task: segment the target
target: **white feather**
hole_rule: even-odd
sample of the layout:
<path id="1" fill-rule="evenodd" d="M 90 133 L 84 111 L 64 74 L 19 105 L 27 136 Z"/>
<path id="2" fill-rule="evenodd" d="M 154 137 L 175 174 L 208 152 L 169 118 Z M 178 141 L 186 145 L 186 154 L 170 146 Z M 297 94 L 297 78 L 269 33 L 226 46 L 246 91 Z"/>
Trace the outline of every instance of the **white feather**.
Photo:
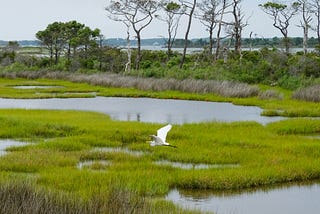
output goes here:
<path id="1" fill-rule="evenodd" d="M 149 135 L 152 137 L 153 141 L 150 141 L 150 145 L 153 146 L 169 146 L 177 148 L 174 146 L 173 146 L 166 142 L 166 137 L 168 132 L 171 130 L 172 126 L 173 125 L 169 124 L 157 130 L 157 136 L 153 135 Z"/>
<path id="2" fill-rule="evenodd" d="M 158 137 L 164 142 L 166 142 L 166 137 L 168 132 L 171 130 L 172 126 L 173 125 L 169 124 L 168 125 L 163 127 L 158 130 L 157 131 L 157 137 Z"/>

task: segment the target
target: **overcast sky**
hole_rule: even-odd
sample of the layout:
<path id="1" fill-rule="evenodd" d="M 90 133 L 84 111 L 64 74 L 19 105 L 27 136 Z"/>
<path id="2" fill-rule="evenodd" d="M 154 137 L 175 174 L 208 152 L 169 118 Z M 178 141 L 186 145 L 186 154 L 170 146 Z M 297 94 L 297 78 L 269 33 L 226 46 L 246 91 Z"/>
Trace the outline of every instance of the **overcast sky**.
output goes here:
<path id="1" fill-rule="evenodd" d="M 44 30 L 48 24 L 58 21 L 66 22 L 67 21 L 75 20 L 88 26 L 93 29 L 98 27 L 106 38 L 125 38 L 126 34 L 126 30 L 122 23 L 113 21 L 107 18 L 107 12 L 103 9 L 109 4 L 109 0 L 1 0 L 0 25 L 0 40 L 28 40 L 35 39 L 35 34 L 40 30 Z M 275 29 L 272 25 L 271 19 L 258 7 L 258 4 L 267 2 L 267 0 L 243 0 L 242 7 L 247 17 L 251 17 L 248 20 L 249 25 L 244 29 L 243 37 L 249 37 L 250 31 L 259 37 L 281 37 L 279 30 Z M 159 21 L 142 31 L 142 38 L 153 38 L 166 37 L 166 25 Z M 209 37 L 207 33 L 202 25 L 194 20 L 189 38 Z M 289 32 L 289 36 L 297 36 L 302 37 L 302 29 L 295 26 L 299 21 L 298 17 L 291 25 Z M 183 27 L 183 23 L 181 23 L 178 37 L 182 38 L 185 31 Z"/>

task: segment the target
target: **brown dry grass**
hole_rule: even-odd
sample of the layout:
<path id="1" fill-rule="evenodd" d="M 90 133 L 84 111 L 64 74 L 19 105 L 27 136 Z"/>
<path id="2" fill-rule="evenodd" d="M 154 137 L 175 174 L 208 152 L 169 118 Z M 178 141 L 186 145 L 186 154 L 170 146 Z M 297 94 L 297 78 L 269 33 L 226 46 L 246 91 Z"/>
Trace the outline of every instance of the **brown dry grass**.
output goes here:
<path id="1" fill-rule="evenodd" d="M 300 89 L 295 92 L 292 97 L 295 99 L 303 100 L 308 101 L 316 102 L 320 102 L 320 85 L 316 85 L 301 89 Z"/>
<path id="2" fill-rule="evenodd" d="M 16 77 L 31 79 L 42 78 L 59 79 L 70 80 L 68 81 L 88 83 L 94 85 L 109 87 L 134 88 L 141 90 L 164 91 L 169 90 L 193 93 L 211 93 L 226 97 L 249 97 L 258 95 L 260 89 L 256 86 L 251 86 L 245 83 L 241 83 L 230 81 L 203 80 L 187 79 L 183 80 L 171 79 L 144 78 L 131 76 L 125 76 L 117 74 L 106 73 L 88 74 L 80 74 L 61 72 L 43 72 L 39 71 L 33 72 L 24 71 L 26 72 L 6 73 L 2 73 L 1 76 L 8 78 L 18 78 Z"/>

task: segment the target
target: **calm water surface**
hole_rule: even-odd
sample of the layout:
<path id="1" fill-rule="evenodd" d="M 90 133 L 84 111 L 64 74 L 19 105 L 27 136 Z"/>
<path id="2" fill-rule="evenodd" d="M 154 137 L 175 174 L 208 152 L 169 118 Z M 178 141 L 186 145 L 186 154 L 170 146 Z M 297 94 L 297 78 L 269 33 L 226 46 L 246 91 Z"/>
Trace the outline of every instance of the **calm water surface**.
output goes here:
<path id="1" fill-rule="evenodd" d="M 29 145 L 25 142 L 15 141 L 14 140 L 6 139 L 1 139 L 0 142 L 0 156 L 6 155 L 7 153 L 6 149 L 10 147 L 18 146 L 22 146 Z"/>
<path id="2" fill-rule="evenodd" d="M 213 212 L 217 214 L 320 214 L 320 183 L 312 183 L 314 184 L 296 185 L 283 187 L 279 187 L 271 189 L 261 189 L 259 190 L 236 193 L 225 193 L 221 192 L 216 194 L 208 192 L 182 191 L 174 190 L 169 193 L 166 199 L 174 202 L 174 203 L 186 208 L 197 209 L 202 211 Z"/>
<path id="3" fill-rule="evenodd" d="M 49 99 L 0 99 L 0 108 L 13 108 L 36 109 L 50 109 L 73 110 L 80 110 L 100 112 L 110 115 L 112 119 L 124 121 L 140 121 L 145 122 L 168 123 L 180 124 L 187 123 L 193 123 L 211 121 L 222 121 L 226 122 L 239 121 L 256 121 L 263 124 L 282 119 L 279 117 L 266 117 L 260 116 L 262 109 L 251 106 L 239 106 L 227 103 L 196 101 L 175 100 L 143 98 L 128 98 L 106 97 L 97 97 L 95 98 L 75 98 L 61 99 L 57 98 Z"/>

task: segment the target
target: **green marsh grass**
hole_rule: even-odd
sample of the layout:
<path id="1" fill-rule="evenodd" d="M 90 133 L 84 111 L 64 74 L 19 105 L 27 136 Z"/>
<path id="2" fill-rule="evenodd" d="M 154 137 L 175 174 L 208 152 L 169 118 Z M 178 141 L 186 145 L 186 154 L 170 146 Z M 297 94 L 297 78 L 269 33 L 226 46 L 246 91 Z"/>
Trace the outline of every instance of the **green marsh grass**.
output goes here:
<path id="1" fill-rule="evenodd" d="M 172 188 L 232 190 L 298 181 L 307 181 L 320 178 L 320 140 L 315 138 L 308 138 L 307 135 L 315 135 L 319 133 L 320 121 L 312 119 L 294 119 L 281 121 L 264 126 L 255 122 L 217 123 L 219 122 L 178 125 L 174 125 L 168 136 L 168 142 L 177 146 L 177 149 L 166 147 L 150 147 L 148 143 L 149 135 L 164 124 L 113 121 L 107 115 L 91 112 L 28 110 L 4 110 L 0 110 L 2 128 L 1 133 L 2 138 L 23 139 L 33 144 L 22 147 L 17 147 L 10 149 L 7 155 L 0 157 L 0 173 L 5 175 L 28 174 L 31 187 L 28 191 L 32 191 L 41 197 L 59 197 L 63 195 L 69 195 L 72 201 L 65 200 L 68 205 L 60 204 L 58 206 L 75 206 L 74 201 L 79 200 L 84 202 L 79 205 L 81 210 L 94 200 L 100 201 L 95 209 L 118 209 L 130 210 L 134 209 L 134 213 L 145 212 L 154 209 L 161 213 L 155 202 Z M 181 169 L 169 165 L 163 166 L 154 163 L 162 160 L 188 163 L 219 164 L 239 164 L 235 168 Z M 95 166 L 100 170 L 93 170 L 89 168 L 78 169 L 78 163 L 87 160 L 104 160 L 111 163 L 106 167 Z M 143 155 L 137 156 L 118 151 L 98 151 L 94 149 L 101 147 L 118 147 L 145 152 Z M 160 210 L 169 212 L 172 208 L 172 204 L 167 204 Z M 33 136 L 42 127 L 41 135 Z M 125 199 L 133 203 L 120 203 Z M 179 213 L 188 212 L 175 208 Z"/>
<path id="2" fill-rule="evenodd" d="M 41 198 L 34 200 L 52 200 L 53 206 L 63 207 L 68 206 L 79 206 L 79 213 L 84 213 L 88 206 L 99 213 L 109 209 L 132 211 L 136 213 L 179 213 L 198 213 L 194 211 L 184 211 L 160 199 L 172 188 L 232 190 L 298 181 L 305 181 L 320 179 L 320 139 L 309 137 L 320 135 L 320 121 L 309 118 L 293 119 L 277 122 L 264 126 L 255 122 L 220 123 L 216 122 L 194 124 L 174 125 L 168 136 L 168 142 L 179 147 L 175 149 L 166 147 L 150 147 L 148 143 L 150 135 L 164 124 L 113 121 L 107 115 L 89 112 L 33 110 L 1 109 L 0 114 L 0 138 L 22 140 L 31 143 L 27 146 L 10 148 L 5 156 L 0 156 L 0 176 L 4 177 L 4 184 L 11 188 L 24 186 L 25 179 L 29 182 L 24 189 Z M 262 107 L 274 115 L 293 116 L 320 116 L 319 103 L 291 100 L 291 92 L 276 88 L 271 88 L 281 95 L 282 99 L 274 99 L 274 93 L 266 92 L 265 97 L 227 98 L 212 94 L 193 94 L 176 91 L 157 92 L 94 86 L 84 83 L 73 83 L 59 80 L 37 79 L 32 80 L 20 79 L 0 79 L 0 97 L 33 98 L 37 96 L 38 89 L 24 90 L 11 88 L 15 85 L 58 85 L 64 87 L 55 90 L 53 97 L 58 93 L 62 94 L 66 91 L 97 92 L 97 95 L 190 99 L 213 101 L 226 101 L 244 105 L 256 105 Z M 180 169 L 169 165 L 163 166 L 154 163 L 160 160 L 186 163 L 219 164 L 236 164 L 240 166 L 233 168 L 191 169 Z M 104 160 L 111 163 L 106 167 L 95 166 L 100 170 L 93 170 L 89 168 L 77 169 L 78 162 L 87 160 Z M 144 155 L 136 156 L 122 152 L 98 151 L 94 149 L 103 147 L 117 147 L 144 152 Z M 56 198 L 70 198 L 64 203 L 56 203 Z M 10 177 L 19 177 L 19 183 L 10 183 Z M 272 90 L 267 86 L 259 86 L 262 91 Z M 121 203 L 123 199 L 133 201 L 129 204 Z M 25 193 L 17 191 L 17 195 Z M 81 204 L 74 204 L 79 200 Z"/>

